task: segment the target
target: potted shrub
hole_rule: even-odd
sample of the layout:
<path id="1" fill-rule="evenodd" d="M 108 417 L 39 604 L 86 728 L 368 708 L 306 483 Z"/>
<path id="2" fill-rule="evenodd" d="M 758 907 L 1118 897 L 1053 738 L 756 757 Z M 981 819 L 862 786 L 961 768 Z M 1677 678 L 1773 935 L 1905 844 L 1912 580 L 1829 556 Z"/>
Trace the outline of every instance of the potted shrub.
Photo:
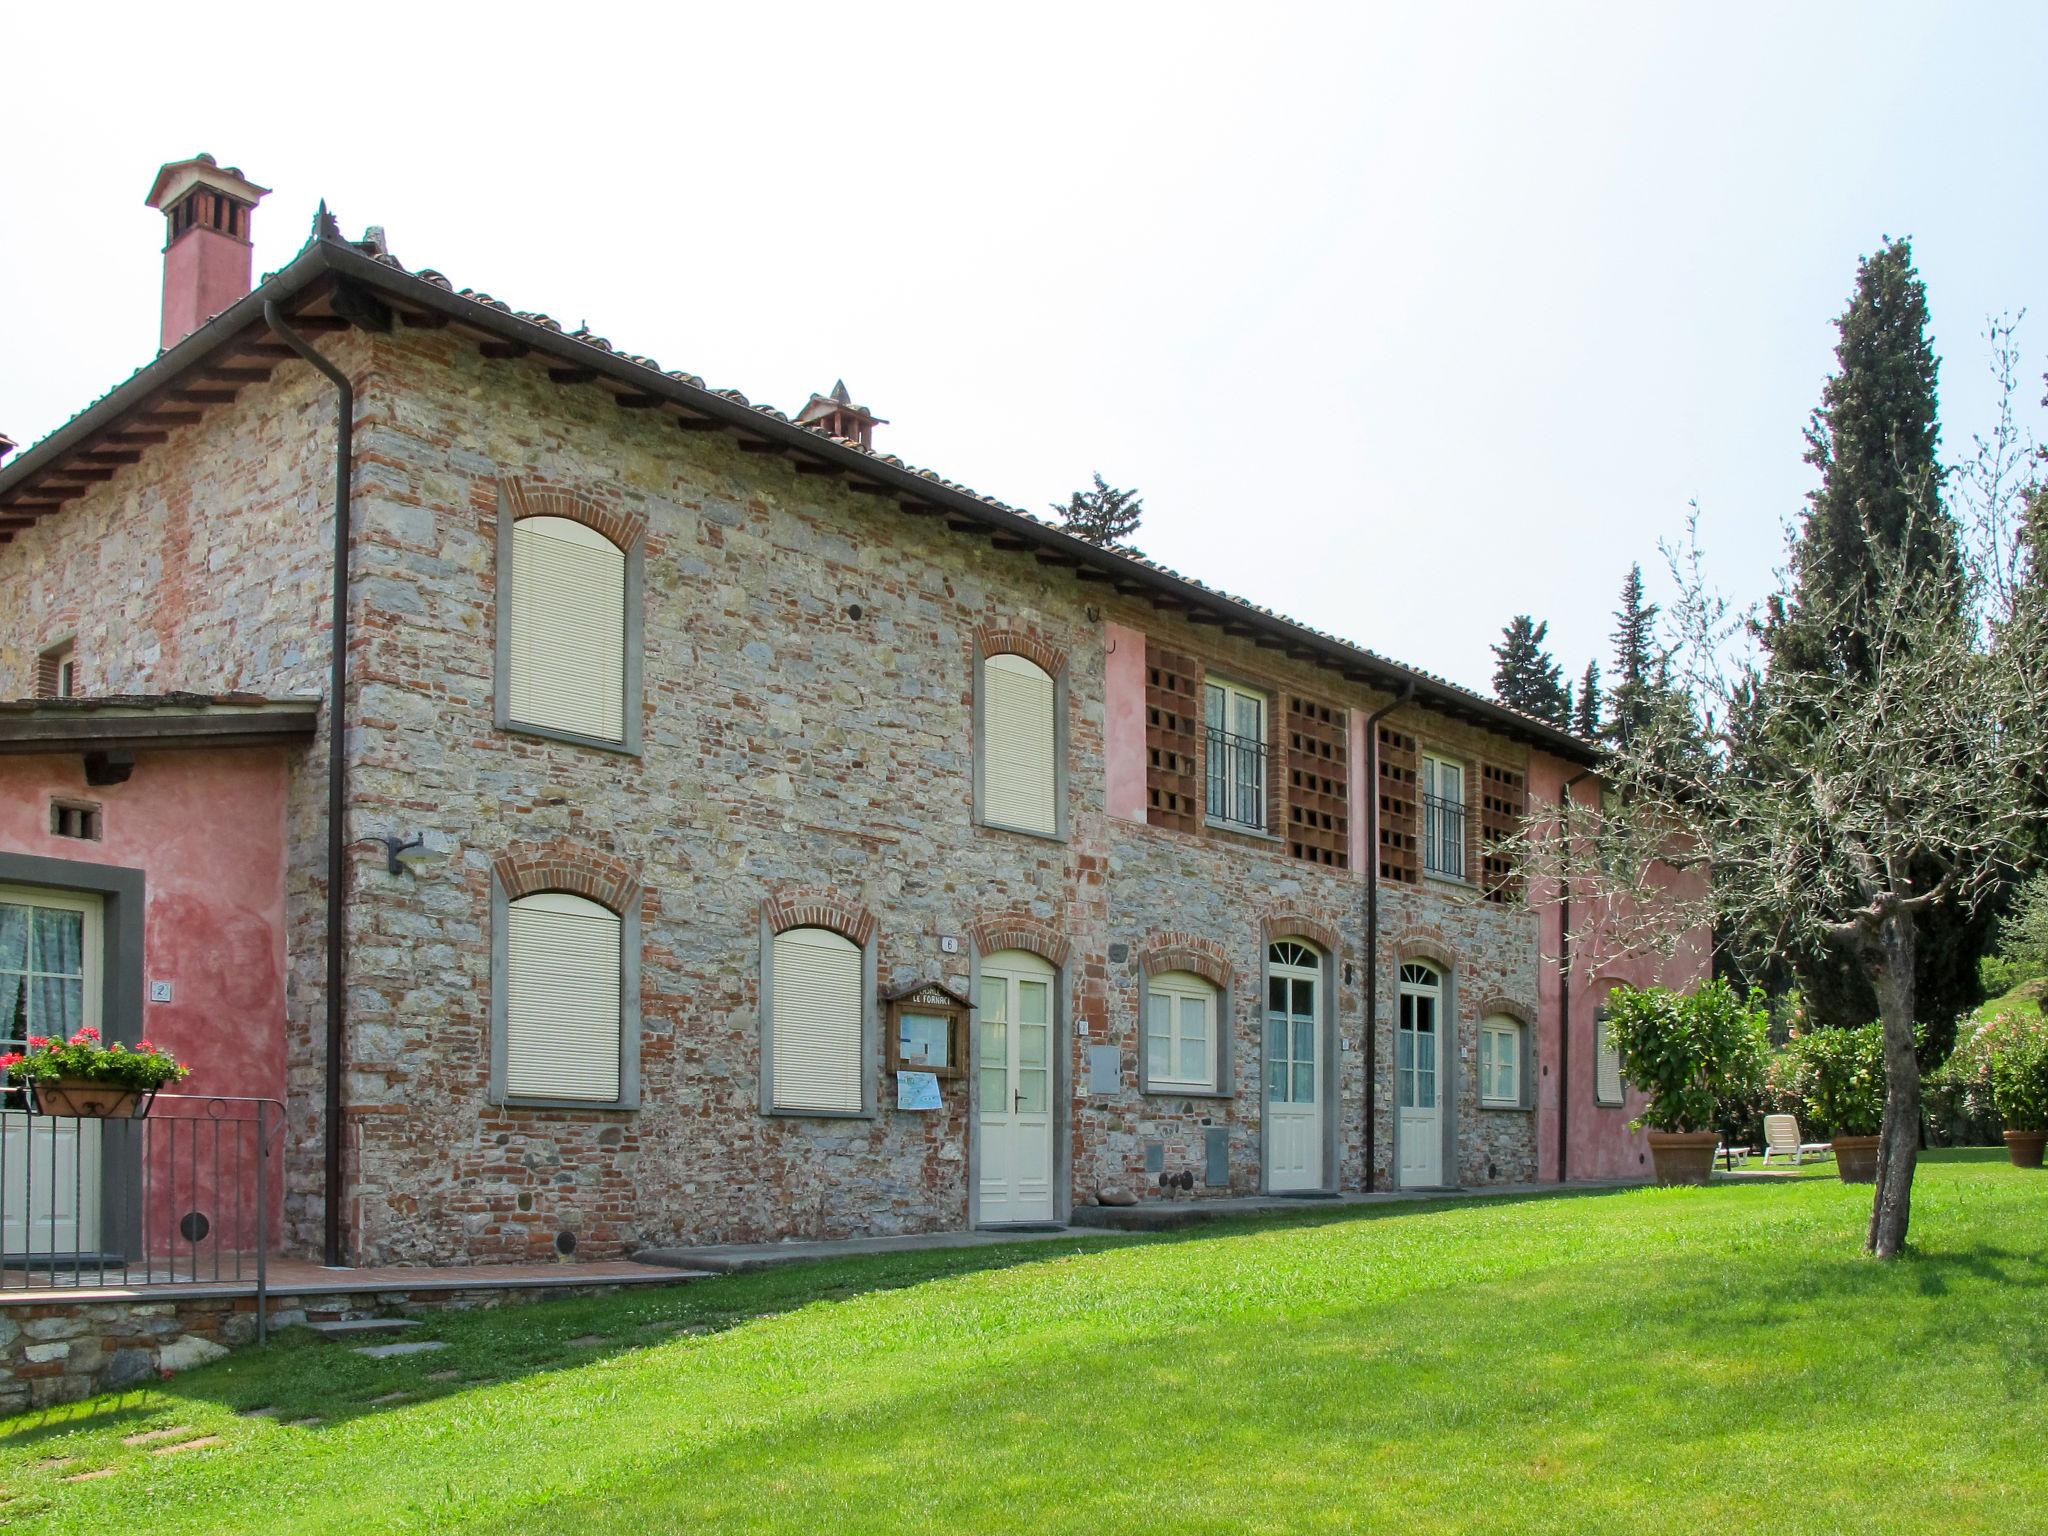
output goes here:
<path id="1" fill-rule="evenodd" d="M 1744 1001 L 1725 980 L 1715 980 L 1686 995 L 1663 988 L 1617 988 L 1608 998 L 1607 1043 L 1620 1054 L 1624 1078 L 1648 1094 L 1650 1102 L 1633 1126 L 1647 1130 L 1655 1176 L 1660 1184 L 1705 1184 L 1711 1178 L 1714 1150 L 1721 1137 L 1715 1126 L 1721 1103 L 1759 1089 L 1768 1056 L 1768 1012 L 1759 996 Z"/>
<path id="2" fill-rule="evenodd" d="M 2005 1127 L 2003 1135 L 2012 1164 L 2024 1168 L 2042 1168 L 2045 1148 L 2048 1144 L 2048 1026 L 2015 1022 L 2009 1030 L 2003 1030 L 1990 1052 L 1990 1073 L 1993 1096 Z"/>
<path id="3" fill-rule="evenodd" d="M 10 1086 L 25 1085 L 35 1113 L 93 1118 L 137 1118 L 146 1115 L 158 1090 L 187 1076 L 190 1069 L 145 1039 L 132 1048 L 119 1043 L 103 1044 L 98 1030 L 88 1025 L 66 1040 L 60 1037 L 27 1036 L 28 1051 L 0 1055 L 0 1065 Z"/>
<path id="4" fill-rule="evenodd" d="M 1874 1183 L 1885 1101 L 1882 1024 L 1874 1021 L 1857 1029 L 1819 1029 L 1795 1042 L 1799 1061 L 1799 1088 L 1811 1124 L 1830 1133 L 1838 1176 L 1845 1182 Z"/>

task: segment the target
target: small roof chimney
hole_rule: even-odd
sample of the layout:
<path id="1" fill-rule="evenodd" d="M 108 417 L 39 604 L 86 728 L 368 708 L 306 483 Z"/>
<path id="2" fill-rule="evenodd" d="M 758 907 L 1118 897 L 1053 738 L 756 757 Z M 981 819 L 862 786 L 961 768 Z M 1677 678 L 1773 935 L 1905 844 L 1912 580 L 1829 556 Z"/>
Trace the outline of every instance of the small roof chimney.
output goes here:
<path id="1" fill-rule="evenodd" d="M 251 291 L 252 266 L 251 223 L 254 207 L 269 190 L 248 181 L 236 167 L 221 168 L 211 155 L 202 153 L 193 158 L 163 165 L 145 202 L 167 215 L 161 345 L 167 350 Z"/>
<path id="2" fill-rule="evenodd" d="M 873 426 L 886 423 L 886 419 L 877 417 L 866 407 L 853 404 L 844 381 L 836 381 L 829 396 L 814 393 L 795 419 L 797 424 L 822 430 L 829 435 L 854 442 L 863 448 L 872 449 Z"/>

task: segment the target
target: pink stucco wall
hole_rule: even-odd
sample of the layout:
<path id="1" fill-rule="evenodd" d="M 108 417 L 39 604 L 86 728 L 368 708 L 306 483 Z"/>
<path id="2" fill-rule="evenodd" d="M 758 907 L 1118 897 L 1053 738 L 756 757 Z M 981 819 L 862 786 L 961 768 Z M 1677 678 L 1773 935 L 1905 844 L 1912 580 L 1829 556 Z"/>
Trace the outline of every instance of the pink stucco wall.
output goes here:
<path id="1" fill-rule="evenodd" d="M 1147 816 L 1146 695 L 1146 637 L 1142 632 L 1114 623 L 1106 625 L 1104 700 L 1105 801 L 1108 815 L 1143 823 Z"/>
<path id="2" fill-rule="evenodd" d="M 1536 882 L 1530 894 L 1540 913 L 1542 958 L 1539 974 L 1541 1059 L 1554 1067 L 1538 1082 L 1539 1173 L 1545 1180 L 1558 1177 L 1560 1094 L 1569 1095 L 1566 1128 L 1568 1175 L 1573 1178 L 1643 1178 L 1649 1174 L 1647 1140 L 1627 1123 L 1642 1111 L 1644 1095 L 1626 1087 L 1622 1107 L 1607 1107 L 1595 1103 L 1595 1013 L 1615 984 L 1688 987 L 1711 974 L 1711 937 L 1703 929 L 1687 936 L 1670 955 L 1606 953 L 1595 938 L 1581 943 L 1572 963 L 1569 1065 L 1562 1080 L 1555 1067 L 1561 1059 L 1560 1018 L 1565 982 L 1560 970 L 1564 915 L 1550 888 Z M 1534 753 L 1528 777 L 1531 811 L 1558 805 L 1565 786 L 1581 770 L 1547 754 Z M 1597 805 L 1599 780 L 1587 776 L 1571 788 L 1575 803 Z M 1674 876 L 1675 887 L 1696 889 L 1698 876 Z M 1585 908 L 1574 905 L 1573 928 L 1584 926 Z"/>
<path id="3" fill-rule="evenodd" d="M 258 1097 L 281 1101 L 286 1089 L 284 888 L 286 760 L 284 748 L 141 753 L 128 783 L 93 787 L 85 783 L 81 755 L 0 756 L 0 851 L 143 871 L 145 894 L 142 1035 L 171 1050 L 194 1071 L 174 1092 L 181 1095 Z M 56 836 L 49 829 L 52 796 L 101 805 L 102 837 L 96 842 Z M 205 1101 L 163 1099 L 151 1116 L 210 1118 Z M 171 982 L 172 1002 L 148 1002 L 148 983 Z M 233 1201 L 216 1197 L 210 1202 L 216 1223 L 227 1223 Z M 180 1162 L 192 1163 L 190 1141 L 180 1139 Z M 253 1114 L 253 1105 L 236 1104 L 225 1114 Z M 151 1141 L 167 1141 L 165 1128 L 152 1125 Z M 273 1179 L 273 1213 L 282 1187 Z M 201 1130 L 202 1147 L 216 1133 Z"/>

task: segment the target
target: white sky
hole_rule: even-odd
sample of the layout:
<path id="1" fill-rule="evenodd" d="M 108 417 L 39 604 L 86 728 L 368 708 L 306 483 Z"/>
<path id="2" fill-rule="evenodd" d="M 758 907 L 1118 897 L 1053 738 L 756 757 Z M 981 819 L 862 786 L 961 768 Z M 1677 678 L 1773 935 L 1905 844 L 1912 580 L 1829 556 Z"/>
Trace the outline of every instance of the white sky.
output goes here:
<path id="1" fill-rule="evenodd" d="M 1189 574 L 1484 690 L 1500 625 L 1518 610 L 1546 618 L 1569 676 L 1607 649 L 1615 591 L 1632 558 L 1663 586 L 1657 546 L 1699 496 L 1722 580 L 1756 589 L 1810 481 L 1799 433 L 1820 388 L 1857 259 L 1887 234 L 1910 233 L 1931 294 L 1952 451 L 1986 411 L 1984 316 L 2048 301 L 2048 5 L 1490 6 L 894 6 L 877 2 L 824 7 L 468 7 L 148 7 L 146 20 L 75 7 L 25 7 L 8 22 L 8 87 L 0 96 L 0 429 L 26 442 L 49 431 L 154 353 L 163 222 L 141 203 L 158 163 L 205 149 L 275 190 L 256 216 L 258 272 L 287 262 L 324 195 L 351 237 L 382 223 L 398 256 L 790 411 L 838 376 L 890 422 L 877 446 L 1040 512 L 1097 471 L 1146 495 L 1145 551 Z M 2035 401 L 2048 308 L 2022 332 Z"/>

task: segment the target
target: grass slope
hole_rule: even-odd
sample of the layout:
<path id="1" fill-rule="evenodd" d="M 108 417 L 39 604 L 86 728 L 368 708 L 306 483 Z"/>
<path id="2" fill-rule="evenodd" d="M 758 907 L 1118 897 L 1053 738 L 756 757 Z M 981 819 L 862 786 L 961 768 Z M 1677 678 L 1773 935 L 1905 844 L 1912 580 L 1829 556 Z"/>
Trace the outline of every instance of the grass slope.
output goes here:
<path id="1" fill-rule="evenodd" d="M 376 1362 L 299 1334 L 155 1388 L 0 1423 L 0 1525 L 56 1531 L 1153 1531 L 1526 1531 L 2015 1532 L 2048 1517 L 2048 1175 L 2011 1170 L 1986 1152 L 1934 1154 L 1917 1183 L 1913 1256 L 1883 1267 L 1857 1254 L 1869 1195 L 1818 1173 L 1712 1187 L 1330 1211 L 1167 1237 L 848 1260 L 634 1295 L 439 1318 L 417 1331 L 449 1349 Z M 163 1456 L 124 1437 L 172 1426 L 220 1444 Z"/>

